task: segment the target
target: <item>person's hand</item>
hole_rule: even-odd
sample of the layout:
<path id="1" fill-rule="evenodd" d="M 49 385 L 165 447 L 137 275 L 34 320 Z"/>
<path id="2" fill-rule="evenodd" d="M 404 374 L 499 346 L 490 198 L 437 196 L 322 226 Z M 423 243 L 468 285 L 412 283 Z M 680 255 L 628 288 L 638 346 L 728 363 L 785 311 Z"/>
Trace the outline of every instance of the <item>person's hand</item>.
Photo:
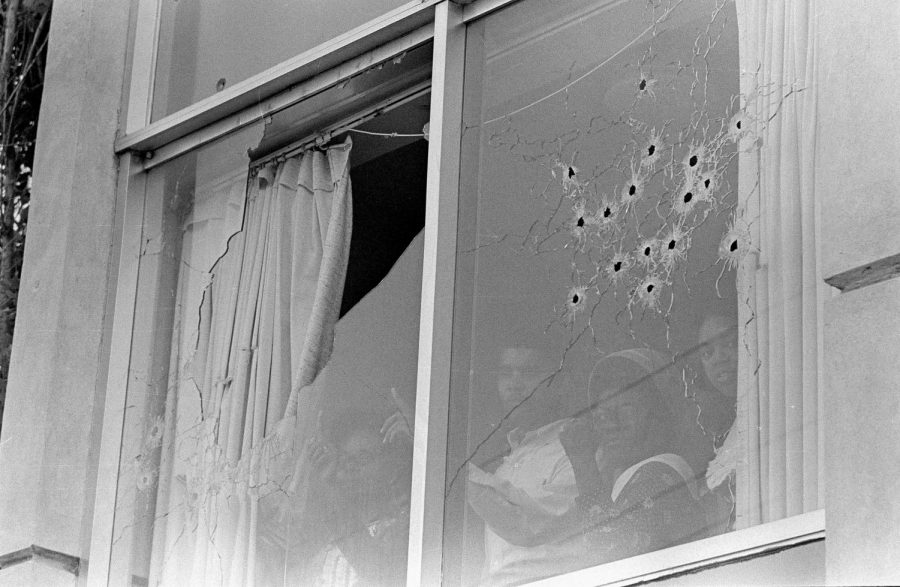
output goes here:
<path id="1" fill-rule="evenodd" d="M 590 414 L 586 417 L 580 417 L 568 423 L 560 433 L 560 441 L 572 465 L 577 485 L 581 494 L 586 494 L 600 487 L 603 483 L 599 460 L 600 462 L 602 455 L 599 436 L 594 428 Z"/>
<path id="2" fill-rule="evenodd" d="M 599 437 L 594 428 L 590 416 L 577 418 L 566 424 L 559 436 L 560 441 L 570 461 L 575 465 L 576 463 L 595 462 L 596 454 L 599 447 Z"/>
<path id="3" fill-rule="evenodd" d="M 309 467 L 309 475 L 312 480 L 319 481 L 331 478 L 335 470 L 337 459 L 330 447 L 316 437 L 311 437 L 306 443 L 304 447 L 305 459 Z"/>
<path id="4" fill-rule="evenodd" d="M 384 443 L 394 442 L 395 440 L 412 441 L 412 435 L 411 429 L 413 416 L 412 410 L 404 398 L 401 397 L 395 388 L 391 388 L 391 394 L 395 404 L 398 408 L 396 412 L 388 417 L 381 428 Z"/>
<path id="5" fill-rule="evenodd" d="M 386 419 L 381 429 L 384 443 L 390 443 L 396 440 L 401 440 L 406 441 L 411 440 L 412 436 L 406 419 L 399 410 Z"/>

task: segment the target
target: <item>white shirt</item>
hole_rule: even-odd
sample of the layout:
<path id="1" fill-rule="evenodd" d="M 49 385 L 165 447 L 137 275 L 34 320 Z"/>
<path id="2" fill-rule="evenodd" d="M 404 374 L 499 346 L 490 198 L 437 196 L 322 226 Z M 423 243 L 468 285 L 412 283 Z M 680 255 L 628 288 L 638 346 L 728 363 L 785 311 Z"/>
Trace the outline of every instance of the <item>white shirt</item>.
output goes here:
<path id="1" fill-rule="evenodd" d="M 512 450 L 495 473 L 495 477 L 508 482 L 526 495 L 531 506 L 547 514 L 562 515 L 573 506 L 578 493 L 573 469 L 559 440 L 559 434 L 570 419 L 563 419 L 524 434 L 518 429 L 509 433 L 508 438 Z M 514 583 L 558 573 L 566 569 L 576 568 L 580 549 L 569 540 L 530 547 L 516 546 L 503 539 L 486 526 L 485 531 L 485 570 L 483 582 L 488 585 L 498 585 Z"/>

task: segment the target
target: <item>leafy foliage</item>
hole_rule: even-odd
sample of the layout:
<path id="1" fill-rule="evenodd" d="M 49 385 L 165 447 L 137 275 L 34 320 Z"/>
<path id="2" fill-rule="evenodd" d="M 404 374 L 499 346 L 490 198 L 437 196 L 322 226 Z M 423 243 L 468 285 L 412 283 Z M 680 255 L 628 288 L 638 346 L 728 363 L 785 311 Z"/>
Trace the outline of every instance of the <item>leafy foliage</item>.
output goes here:
<path id="1" fill-rule="evenodd" d="M 31 177 L 38 118 L 44 78 L 51 4 L 50 0 L 0 0 L 0 103 L 0 423 L 3 412 L 25 239 L 31 187 Z"/>

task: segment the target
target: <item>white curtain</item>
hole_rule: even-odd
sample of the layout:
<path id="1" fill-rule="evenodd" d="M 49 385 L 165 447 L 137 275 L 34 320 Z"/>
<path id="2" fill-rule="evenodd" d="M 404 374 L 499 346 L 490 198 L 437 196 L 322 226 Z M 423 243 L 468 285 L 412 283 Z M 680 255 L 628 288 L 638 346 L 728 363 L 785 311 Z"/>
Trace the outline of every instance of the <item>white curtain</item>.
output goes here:
<path id="1" fill-rule="evenodd" d="M 265 554 L 259 553 L 264 525 L 259 501 L 268 494 L 288 487 L 293 468 L 283 466 L 285 442 L 293 438 L 298 416 L 306 416 L 298 406 L 299 390 L 311 384 L 331 355 L 335 324 L 339 316 L 350 245 L 352 210 L 348 160 L 351 142 L 320 151 L 310 151 L 267 166 L 249 181 L 243 228 L 229 240 L 227 251 L 213 266 L 200 308 L 185 307 L 183 321 L 198 316 L 200 328 L 188 369 L 200 401 L 198 418 L 186 417 L 184 407 L 166 406 L 169 417 L 192 420 L 188 425 L 166 422 L 168 435 L 160 475 L 160 511 L 175 513 L 167 522 L 157 521 L 150 584 L 252 586 L 263 572 Z M 185 372 L 183 359 L 173 358 L 172 369 Z M 190 404 L 184 387 L 173 401 Z"/>
<path id="2" fill-rule="evenodd" d="M 737 0 L 740 37 L 741 104 L 744 114 L 741 141 L 738 218 L 750 238 L 751 248 L 741 264 L 738 278 L 740 333 L 743 348 L 735 435 L 726 442 L 739 452 L 736 477 L 737 527 L 746 527 L 817 509 L 823 504 L 822 464 L 821 339 L 822 282 L 817 258 L 816 211 L 814 179 L 816 96 L 814 46 L 814 11 L 810 0 Z"/>

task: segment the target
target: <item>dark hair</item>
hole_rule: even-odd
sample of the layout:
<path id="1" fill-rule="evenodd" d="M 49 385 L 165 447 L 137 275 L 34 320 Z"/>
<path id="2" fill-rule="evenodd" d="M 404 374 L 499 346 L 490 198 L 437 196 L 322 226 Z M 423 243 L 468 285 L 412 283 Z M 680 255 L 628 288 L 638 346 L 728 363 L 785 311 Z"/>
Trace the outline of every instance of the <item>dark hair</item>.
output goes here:
<path id="1" fill-rule="evenodd" d="M 736 300 L 730 299 L 716 298 L 713 302 L 703 305 L 703 312 L 697 316 L 694 330 L 695 336 L 699 334 L 700 329 L 707 320 L 714 317 L 721 317 L 736 325 L 738 321 L 738 308 Z"/>
<path id="2" fill-rule="evenodd" d="M 554 360 L 554 350 L 550 338 L 545 334 L 540 332 L 536 332 L 529 328 L 521 328 L 516 330 L 499 345 L 498 350 L 501 354 L 505 349 L 527 349 L 535 351 L 539 355 L 541 362 L 552 363 Z"/>

